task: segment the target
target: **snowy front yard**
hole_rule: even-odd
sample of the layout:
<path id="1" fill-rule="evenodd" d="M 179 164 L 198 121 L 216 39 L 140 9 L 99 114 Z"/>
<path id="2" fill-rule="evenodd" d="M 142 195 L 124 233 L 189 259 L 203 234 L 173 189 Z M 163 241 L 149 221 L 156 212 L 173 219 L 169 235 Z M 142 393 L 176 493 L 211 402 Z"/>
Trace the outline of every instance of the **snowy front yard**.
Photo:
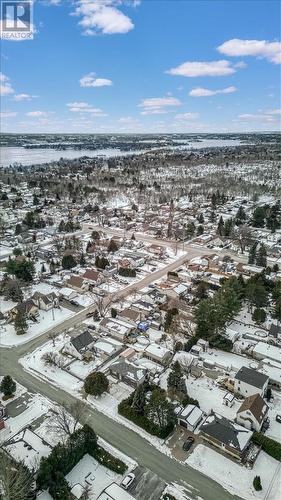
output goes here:
<path id="1" fill-rule="evenodd" d="M 61 309 L 54 308 L 52 313 L 52 310 L 48 311 L 44 311 L 40 310 L 37 318 L 37 322 L 28 321 L 28 330 L 25 334 L 21 335 L 17 335 L 14 327 L 13 323 L 1 325 L 0 334 L 0 346 L 6 347 L 10 347 L 23 344 L 40 335 L 44 333 L 73 316 L 76 313 L 65 308 L 59 308 Z"/>
<path id="2" fill-rule="evenodd" d="M 256 499 L 279 500 L 280 486 L 280 463 L 276 460 L 268 456 L 265 452 L 261 451 L 252 469 L 247 468 L 236 463 L 204 445 L 199 444 L 186 461 L 188 465 L 201 472 L 220 484 L 227 490 L 233 494 L 237 495 L 246 500 Z M 260 476 L 263 489 L 259 492 L 255 491 L 253 487 L 253 480 L 256 475 Z"/>

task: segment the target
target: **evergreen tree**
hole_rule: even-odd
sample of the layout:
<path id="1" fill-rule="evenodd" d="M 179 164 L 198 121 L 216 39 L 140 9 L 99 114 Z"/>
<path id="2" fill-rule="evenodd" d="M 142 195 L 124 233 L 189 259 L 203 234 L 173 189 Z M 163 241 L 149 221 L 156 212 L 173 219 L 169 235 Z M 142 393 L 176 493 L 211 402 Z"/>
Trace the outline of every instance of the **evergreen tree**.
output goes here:
<path id="1" fill-rule="evenodd" d="M 173 408 L 173 405 L 167 400 L 165 391 L 159 388 L 155 388 L 152 392 L 149 402 L 146 407 L 146 411 L 147 418 L 161 429 L 164 429 L 169 426 L 173 427 L 176 421 L 176 419 Z"/>
<path id="2" fill-rule="evenodd" d="M 108 249 L 108 253 L 113 253 L 117 251 L 118 250 L 118 246 L 115 240 L 111 239 L 108 246 L 107 251 Z"/>
<path id="3" fill-rule="evenodd" d="M 221 236 L 225 235 L 224 234 L 224 222 L 222 216 L 221 216 L 218 223 L 217 230 L 218 234 Z"/>
<path id="4" fill-rule="evenodd" d="M 253 482 L 254 489 L 257 491 L 261 491 L 262 489 L 261 480 L 260 476 L 255 476 Z"/>
<path id="5" fill-rule="evenodd" d="M 266 212 L 264 208 L 259 206 L 254 210 L 252 223 L 253 227 L 264 227 L 265 221 Z"/>
<path id="6" fill-rule="evenodd" d="M 262 242 L 259 248 L 256 259 L 256 262 L 257 266 L 264 267 L 266 267 L 267 263 L 267 253 L 265 245 Z"/>
<path id="7" fill-rule="evenodd" d="M 257 323 L 257 324 L 261 324 L 265 322 L 266 318 L 266 312 L 261 308 L 257 308 L 253 311 L 252 316 L 253 321 Z"/>
<path id="8" fill-rule="evenodd" d="M 26 315 L 24 311 L 19 310 L 15 318 L 14 323 L 15 330 L 17 335 L 22 335 L 26 333 L 28 329 L 28 325 Z"/>
<path id="9" fill-rule="evenodd" d="M 249 251 L 248 262 L 248 263 L 252 265 L 255 264 L 256 258 L 257 242 L 255 242 L 251 247 Z"/>
<path id="10" fill-rule="evenodd" d="M 62 259 L 62 265 L 63 269 L 70 269 L 76 266 L 77 264 L 77 263 L 73 256 L 71 254 L 69 255 L 64 255 Z"/>
<path id="11" fill-rule="evenodd" d="M 86 263 L 85 257 L 83 252 L 82 251 L 80 258 L 79 263 L 81 267 L 84 267 Z"/>
<path id="12" fill-rule="evenodd" d="M 103 372 L 97 372 L 90 373 L 86 378 L 84 382 L 84 389 L 86 393 L 91 395 L 98 396 L 102 395 L 105 391 L 107 391 L 109 386 L 109 382 L 106 376 Z"/>
<path id="13" fill-rule="evenodd" d="M 138 386 L 137 387 L 134 392 L 132 404 L 132 407 L 136 412 L 140 414 L 144 414 L 145 407 L 146 403 L 146 392 L 145 383 L 143 383 Z"/>
<path id="14" fill-rule="evenodd" d="M 10 375 L 7 375 L 3 377 L 3 378 L 0 385 L 0 389 L 4 394 L 4 396 L 6 396 L 10 397 L 16 390 L 16 384 Z"/>

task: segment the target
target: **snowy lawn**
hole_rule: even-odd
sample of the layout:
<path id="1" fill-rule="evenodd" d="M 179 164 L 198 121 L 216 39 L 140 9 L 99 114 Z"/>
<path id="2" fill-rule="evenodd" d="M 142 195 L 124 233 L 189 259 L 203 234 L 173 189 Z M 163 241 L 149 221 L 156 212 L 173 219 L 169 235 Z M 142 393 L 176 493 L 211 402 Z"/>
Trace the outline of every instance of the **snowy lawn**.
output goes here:
<path id="1" fill-rule="evenodd" d="M 31 321 L 28 321 L 28 331 L 23 335 L 17 335 L 15 331 L 14 325 L 12 323 L 3 325 L 0 331 L 0 346 L 10 347 L 23 344 L 40 335 L 46 332 L 64 321 L 69 318 L 75 315 L 75 313 L 65 308 L 59 308 L 61 309 L 54 308 L 54 320 L 52 311 L 39 311 L 39 314 L 37 318 L 38 322 L 35 323 Z"/>
<path id="2" fill-rule="evenodd" d="M 252 469 L 247 468 L 236 463 L 204 445 L 199 444 L 186 461 L 188 465 L 205 474 L 223 486 L 226 490 L 247 500 L 256 499 L 278 500 L 280 489 L 280 463 L 261 451 Z M 256 475 L 260 476 L 263 489 L 259 492 L 255 491 L 253 487 L 253 480 Z M 279 476 L 277 474 L 279 468 Z"/>
<path id="3" fill-rule="evenodd" d="M 276 391 L 272 391 L 272 394 L 274 398 L 272 403 L 267 402 L 267 403 L 269 407 L 268 416 L 270 420 L 270 427 L 265 433 L 267 436 L 281 442 L 281 423 L 277 422 L 276 420 L 276 416 L 277 414 L 281 415 L 281 395 L 280 393 Z"/>

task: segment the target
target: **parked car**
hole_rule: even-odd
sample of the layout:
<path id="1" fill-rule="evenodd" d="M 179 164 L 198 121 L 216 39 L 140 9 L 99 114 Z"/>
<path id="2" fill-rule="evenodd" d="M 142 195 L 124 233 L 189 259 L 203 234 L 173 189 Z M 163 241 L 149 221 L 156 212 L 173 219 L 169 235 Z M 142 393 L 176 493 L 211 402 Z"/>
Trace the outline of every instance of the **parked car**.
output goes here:
<path id="1" fill-rule="evenodd" d="M 122 487 L 127 490 L 131 484 L 132 484 L 135 479 L 135 475 L 132 473 L 130 473 L 126 475 L 122 481 L 121 484 Z"/>
<path id="2" fill-rule="evenodd" d="M 86 314 L 86 318 L 92 317 L 93 316 L 93 312 L 89 312 Z"/>
<path id="3" fill-rule="evenodd" d="M 276 421 L 279 423 L 281 423 L 281 415 L 279 414 L 277 414 L 276 417 Z"/>
<path id="4" fill-rule="evenodd" d="M 184 442 L 182 447 L 184 451 L 188 451 L 192 446 L 194 442 L 194 438 L 192 437 L 188 437 L 186 441 Z"/>

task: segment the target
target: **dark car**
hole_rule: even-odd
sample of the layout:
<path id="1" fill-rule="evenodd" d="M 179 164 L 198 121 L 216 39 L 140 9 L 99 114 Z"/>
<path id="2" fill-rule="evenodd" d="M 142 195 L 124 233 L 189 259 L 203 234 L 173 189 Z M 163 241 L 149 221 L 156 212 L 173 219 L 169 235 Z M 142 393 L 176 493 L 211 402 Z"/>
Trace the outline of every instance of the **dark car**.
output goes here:
<path id="1" fill-rule="evenodd" d="M 188 437 L 186 441 L 184 442 L 182 447 L 184 451 L 188 451 L 192 446 L 194 442 L 194 438 L 192 437 Z"/>

